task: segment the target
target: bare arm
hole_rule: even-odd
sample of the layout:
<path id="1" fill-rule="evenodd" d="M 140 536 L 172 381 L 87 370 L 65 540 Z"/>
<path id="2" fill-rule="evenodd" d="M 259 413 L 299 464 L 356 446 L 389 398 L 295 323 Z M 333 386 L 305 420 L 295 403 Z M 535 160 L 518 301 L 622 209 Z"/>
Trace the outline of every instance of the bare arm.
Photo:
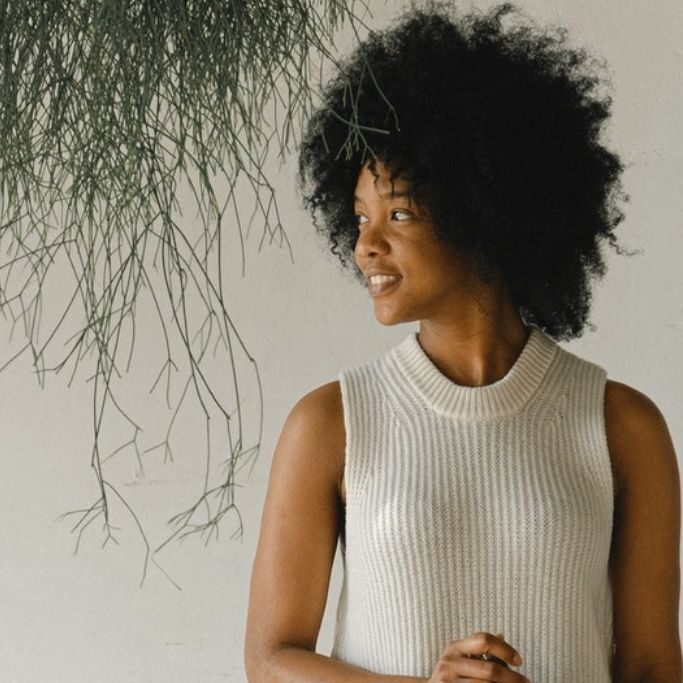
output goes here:
<path id="1" fill-rule="evenodd" d="M 679 617 L 680 481 L 676 455 L 666 423 L 659 409 L 647 396 L 619 382 L 608 382 L 605 395 L 605 412 L 610 453 L 617 464 L 619 490 L 615 504 L 614 538 L 610 563 L 614 603 L 614 630 L 616 649 L 613 671 L 614 683 L 683 683 L 683 668 L 678 621 Z"/>
<path id="2" fill-rule="evenodd" d="M 343 508 L 340 491 L 345 439 L 339 382 L 330 382 L 307 394 L 292 409 L 286 420 L 273 457 L 259 540 L 252 571 L 245 641 L 245 664 L 249 683 L 411 683 L 428 680 L 423 678 L 388 676 L 368 671 L 315 652 L 320 627 L 324 613 L 337 541 L 343 522 Z"/>

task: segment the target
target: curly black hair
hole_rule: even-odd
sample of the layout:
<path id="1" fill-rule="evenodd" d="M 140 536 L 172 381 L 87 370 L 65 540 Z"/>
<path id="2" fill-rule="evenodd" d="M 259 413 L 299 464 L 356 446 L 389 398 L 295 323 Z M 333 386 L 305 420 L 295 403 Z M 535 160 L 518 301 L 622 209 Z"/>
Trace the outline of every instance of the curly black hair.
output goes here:
<path id="1" fill-rule="evenodd" d="M 363 277 L 352 256 L 359 231 L 353 209 L 353 192 L 361 166 L 368 161 L 374 174 L 378 159 L 387 166 L 392 181 L 399 176 L 406 180 L 410 195 L 431 219 L 437 236 L 472 258 L 483 283 L 500 274 L 507 284 L 521 317 L 557 340 L 580 336 L 587 321 L 591 298 L 589 276 L 603 277 L 606 271 L 598 240 L 605 239 L 622 254 L 613 232 L 624 216 L 617 203 L 628 200 L 620 181 L 623 166 L 619 157 L 600 142 L 601 129 L 610 115 L 611 97 L 601 91 L 608 80 L 600 77 L 605 65 L 582 49 L 568 47 L 566 28 L 538 26 L 509 2 L 485 12 L 456 13 L 439 1 L 423 9 L 411 9 L 382 32 L 371 31 L 323 88 L 322 103 L 309 120 L 299 148 L 298 188 L 318 230 L 344 267 L 351 265 L 359 281 Z M 506 14 L 521 20 L 507 26 Z"/>

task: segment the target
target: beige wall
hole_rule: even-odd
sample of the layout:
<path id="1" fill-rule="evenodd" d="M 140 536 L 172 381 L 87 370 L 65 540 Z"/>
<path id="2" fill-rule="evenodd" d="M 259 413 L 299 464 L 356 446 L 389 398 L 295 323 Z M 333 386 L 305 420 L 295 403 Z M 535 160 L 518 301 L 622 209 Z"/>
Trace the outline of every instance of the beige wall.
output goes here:
<path id="1" fill-rule="evenodd" d="M 100 549 L 101 535 L 95 528 L 84 539 L 78 555 L 72 555 L 75 540 L 66 524 L 53 521 L 62 513 L 91 503 L 98 493 L 88 465 L 90 442 L 90 388 L 82 380 L 67 390 L 65 376 L 51 377 L 44 392 L 37 388 L 28 361 L 21 361 L 1 374 L 0 425 L 2 444 L 0 467 L 0 511 L 3 560 L 0 564 L 0 678 L 8 683 L 27 682 L 170 683 L 244 681 L 242 653 L 249 580 L 272 453 L 286 414 L 297 399 L 317 385 L 332 380 L 341 368 L 367 360 L 401 339 L 415 324 L 389 329 L 375 321 L 370 300 L 318 246 L 308 216 L 300 209 L 293 189 L 294 156 L 275 178 L 281 212 L 296 262 L 275 244 L 259 249 L 260 234 L 255 227 L 247 244 L 247 274 L 240 278 L 236 242 L 228 244 L 230 312 L 252 355 L 258 360 L 263 386 L 265 407 L 263 449 L 250 477 L 243 469 L 237 498 L 245 528 L 242 542 L 230 539 L 232 519 L 218 542 L 205 546 L 193 539 L 165 550 L 159 561 L 184 590 L 179 591 L 153 566 L 142 590 L 139 586 L 144 546 L 122 509 L 116 508 L 121 543 Z M 598 330 L 563 346 L 607 368 L 610 377 L 634 386 L 652 398 L 665 415 L 678 450 L 683 454 L 683 360 L 683 288 L 679 266 L 683 247 L 683 157 L 683 93 L 681 89 L 683 8 L 678 0 L 647 3 L 640 0 L 521 0 L 519 4 L 535 17 L 567 25 L 576 41 L 593 47 L 611 63 L 615 89 L 611 141 L 629 163 L 624 182 L 631 199 L 626 220 L 620 229 L 622 245 L 645 250 L 640 256 L 619 258 L 609 250 L 609 274 L 596 288 L 592 318 Z M 152 543 L 161 542 L 166 518 L 191 503 L 200 489 L 205 441 L 200 415 L 190 412 L 172 465 L 163 465 L 160 458 L 149 456 L 147 480 L 135 476 L 135 459 L 128 453 L 108 471 L 146 522 Z M 318 651 L 329 653 L 341 567 L 336 563 Z M 406 4 L 370 0 L 370 26 L 382 27 Z M 150 419 L 158 406 L 144 403 L 145 392 L 139 386 L 138 408 Z M 19 342 L 9 343 L 3 331 L 0 359 L 4 361 Z M 152 362 L 155 348 L 141 336 L 140 354 Z M 153 424 L 140 438 L 144 447 L 154 444 L 157 435 Z M 339 40 L 340 47 L 352 44 L 348 33 Z"/>

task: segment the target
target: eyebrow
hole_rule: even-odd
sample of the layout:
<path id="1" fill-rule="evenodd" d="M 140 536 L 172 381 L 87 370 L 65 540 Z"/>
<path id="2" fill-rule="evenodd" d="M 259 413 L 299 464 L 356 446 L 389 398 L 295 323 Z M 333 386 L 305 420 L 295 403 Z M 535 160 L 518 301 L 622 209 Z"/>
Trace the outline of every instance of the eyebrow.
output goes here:
<path id="1" fill-rule="evenodd" d="M 380 194 L 381 199 L 382 198 L 410 197 L 410 193 L 406 191 L 400 191 L 392 192 L 391 191 Z M 354 202 L 362 202 L 361 198 L 355 195 L 354 196 Z"/>

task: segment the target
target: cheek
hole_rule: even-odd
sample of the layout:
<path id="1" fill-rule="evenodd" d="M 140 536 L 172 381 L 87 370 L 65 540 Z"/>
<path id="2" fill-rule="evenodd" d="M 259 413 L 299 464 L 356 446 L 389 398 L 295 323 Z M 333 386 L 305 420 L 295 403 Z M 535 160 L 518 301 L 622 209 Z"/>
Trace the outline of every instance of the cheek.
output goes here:
<path id="1" fill-rule="evenodd" d="M 456 279 L 457 267 L 457 262 L 449 254 L 440 243 L 434 244 L 422 245 L 416 248 L 415 253 L 418 256 L 412 260 L 411 268 L 415 273 L 419 273 L 420 279 L 424 280 L 425 284 L 436 285 L 451 282 Z"/>

